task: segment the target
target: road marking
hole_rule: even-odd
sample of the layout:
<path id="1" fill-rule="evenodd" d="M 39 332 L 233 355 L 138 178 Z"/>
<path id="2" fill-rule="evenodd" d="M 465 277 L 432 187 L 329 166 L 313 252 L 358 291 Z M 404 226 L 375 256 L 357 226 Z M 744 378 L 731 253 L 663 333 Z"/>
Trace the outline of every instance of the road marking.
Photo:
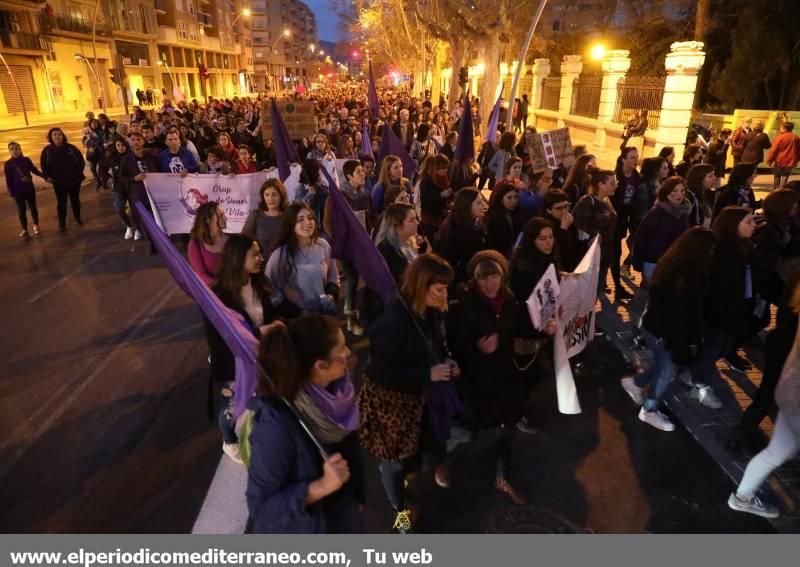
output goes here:
<path id="1" fill-rule="evenodd" d="M 247 470 L 245 466 L 234 462 L 223 453 L 191 532 L 193 534 L 244 534 L 249 514 L 246 500 Z"/>
<path id="2" fill-rule="evenodd" d="M 97 262 L 110 252 L 106 252 L 81 265 L 74 270 L 56 282 L 52 284 L 39 293 L 31 297 L 28 301 L 29 304 L 34 303 L 55 289 L 67 282 L 71 278 L 79 273 L 85 268 Z"/>
<path id="3" fill-rule="evenodd" d="M 129 320 L 128 326 L 141 317 L 143 319 L 125 335 L 109 353 L 99 353 L 92 357 L 77 374 L 80 375 L 93 366 L 102 355 L 103 360 L 81 383 L 74 387 L 68 396 L 63 397 L 73 384 L 65 383 L 27 419 L 35 424 L 42 414 L 48 412 L 48 416 L 27 440 L 23 441 L 12 457 L 6 460 L 0 469 L 0 478 L 4 477 L 31 447 L 35 441 L 55 423 L 74 402 L 95 380 L 106 368 L 111 362 L 116 354 L 120 352 L 149 323 L 152 316 L 170 299 L 177 289 L 172 280 L 146 305 L 133 317 Z M 21 431 L 25 424 L 21 424 L 0 447 L 2 450 L 11 443 Z M 54 399 L 62 399 L 61 404 L 52 411 L 47 411 L 50 404 Z"/>

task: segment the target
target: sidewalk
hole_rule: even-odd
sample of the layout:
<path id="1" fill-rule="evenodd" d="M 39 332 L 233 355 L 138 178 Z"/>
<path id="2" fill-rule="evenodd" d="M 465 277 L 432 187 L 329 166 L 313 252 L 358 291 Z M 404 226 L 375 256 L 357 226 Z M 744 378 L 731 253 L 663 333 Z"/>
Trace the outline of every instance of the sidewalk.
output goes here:
<path id="1" fill-rule="evenodd" d="M 689 388 L 676 381 L 671 386 L 665 402 L 671 413 L 690 433 L 731 479 L 738 484 L 748 463 L 746 459 L 727 450 L 726 444 L 731 428 L 739 423 L 743 411 L 750 403 L 761 380 L 763 364 L 763 349 L 755 349 L 749 346 L 744 349 L 754 368 L 745 375 L 732 371 L 722 362 L 717 364 L 721 380 L 714 383 L 715 391 L 724 405 L 720 410 L 709 409 L 688 397 Z M 635 298 L 625 303 L 613 303 L 597 313 L 597 322 L 607 333 L 607 338 L 635 365 L 646 369 L 652 361 L 650 350 L 634 345 L 631 326 L 638 322 L 647 300 L 647 294 L 636 286 L 633 281 L 623 279 L 635 292 Z M 779 506 L 782 512 L 782 517 L 769 521 L 781 533 L 800 533 L 800 460 L 794 458 L 775 471 L 762 489 L 768 501 Z M 771 418 L 766 418 L 760 427 L 767 437 L 771 436 L 773 425 Z M 641 281 L 637 273 L 636 282 Z"/>
<path id="2" fill-rule="evenodd" d="M 49 126 L 58 126 L 65 123 L 83 121 L 87 110 L 79 110 L 77 111 L 66 111 L 54 113 L 28 113 L 29 125 L 26 127 L 24 118 L 21 113 L 17 114 L 0 116 L 0 132 L 36 127 Z M 124 116 L 124 106 L 114 107 L 108 107 L 106 114 L 113 119 Z M 97 115 L 103 112 L 100 108 L 90 109 Z M 128 105 L 130 109 L 134 105 Z"/>

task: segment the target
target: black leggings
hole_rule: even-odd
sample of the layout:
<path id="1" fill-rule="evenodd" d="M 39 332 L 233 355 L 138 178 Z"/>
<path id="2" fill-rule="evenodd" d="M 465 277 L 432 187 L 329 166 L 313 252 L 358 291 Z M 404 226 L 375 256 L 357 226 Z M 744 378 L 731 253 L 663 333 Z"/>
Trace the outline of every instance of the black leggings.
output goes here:
<path id="1" fill-rule="evenodd" d="M 59 226 L 64 227 L 66 223 L 67 201 L 69 199 L 75 221 L 81 221 L 80 182 L 72 184 L 59 184 L 53 185 L 57 200 L 57 210 Z"/>
<path id="2" fill-rule="evenodd" d="M 20 224 L 23 230 L 27 231 L 27 213 L 26 209 L 29 208 L 31 213 L 32 220 L 34 225 L 39 225 L 38 211 L 35 192 L 34 192 L 20 196 L 14 198 L 17 206 Z"/>

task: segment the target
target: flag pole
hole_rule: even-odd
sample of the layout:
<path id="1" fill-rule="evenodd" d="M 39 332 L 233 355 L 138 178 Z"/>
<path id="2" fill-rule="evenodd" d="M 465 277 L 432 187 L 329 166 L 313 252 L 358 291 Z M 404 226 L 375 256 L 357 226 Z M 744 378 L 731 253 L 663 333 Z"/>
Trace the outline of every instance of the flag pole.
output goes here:
<path id="1" fill-rule="evenodd" d="M 525 58 L 535 30 L 548 0 L 540 0 L 540 2 L 530 27 L 528 31 L 523 45 L 518 58 L 518 64 L 512 84 L 511 91 L 509 95 L 509 117 L 513 112 L 513 107 L 520 77 L 522 68 L 524 67 Z"/>

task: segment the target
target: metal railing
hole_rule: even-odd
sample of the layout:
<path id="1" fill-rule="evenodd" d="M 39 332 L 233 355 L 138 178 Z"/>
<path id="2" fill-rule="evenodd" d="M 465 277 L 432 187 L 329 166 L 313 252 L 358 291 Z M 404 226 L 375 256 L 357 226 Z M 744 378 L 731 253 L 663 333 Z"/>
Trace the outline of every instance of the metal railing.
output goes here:
<path id="1" fill-rule="evenodd" d="M 39 14 L 41 30 L 45 33 L 57 30 L 84 34 L 87 35 L 92 35 L 92 22 L 87 20 L 78 19 L 67 15 L 57 14 L 50 16 L 42 13 Z M 111 36 L 112 32 L 110 24 L 99 22 L 96 25 L 96 35 Z"/>
<path id="2" fill-rule="evenodd" d="M 615 109 L 612 121 L 617 123 L 624 124 L 632 118 L 641 109 L 648 109 L 648 129 L 655 129 L 659 127 L 661 110 L 666 78 L 665 76 L 625 76 L 617 84 L 617 97 Z"/>
<path id="3" fill-rule="evenodd" d="M 559 105 L 561 86 L 561 76 L 559 75 L 545 77 L 542 81 L 542 94 L 540 108 L 547 110 L 558 111 Z"/>
<path id="4" fill-rule="evenodd" d="M 44 36 L 23 32 L 13 32 L 9 30 L 2 30 L 0 33 L 0 44 L 6 48 L 49 51 L 50 42 Z"/>
<path id="5" fill-rule="evenodd" d="M 596 119 L 599 111 L 600 99 L 602 80 L 602 76 L 579 76 L 573 82 L 573 89 L 570 114 Z"/>

